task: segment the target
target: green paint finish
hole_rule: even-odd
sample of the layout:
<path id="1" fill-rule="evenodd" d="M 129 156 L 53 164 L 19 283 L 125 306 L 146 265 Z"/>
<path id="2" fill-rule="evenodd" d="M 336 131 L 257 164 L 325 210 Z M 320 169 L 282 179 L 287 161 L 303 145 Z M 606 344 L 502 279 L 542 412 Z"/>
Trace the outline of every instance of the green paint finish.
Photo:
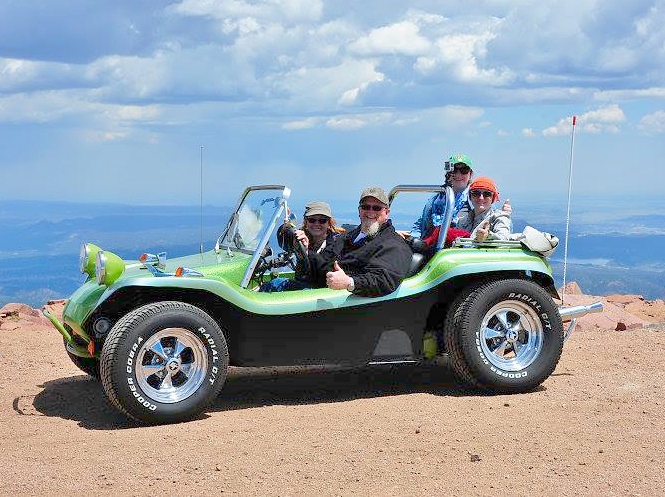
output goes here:
<path id="1" fill-rule="evenodd" d="M 82 329 L 82 324 L 96 307 L 102 294 L 106 288 L 97 284 L 96 281 L 88 279 L 84 284 L 75 291 L 69 299 L 63 311 L 63 322 L 71 327 L 75 333 L 89 341 L 89 335 Z"/>
<path id="2" fill-rule="evenodd" d="M 81 323 L 93 309 L 123 287 L 136 286 L 159 288 L 180 288 L 207 291 L 228 302 L 251 313 L 270 315 L 286 315 L 353 306 L 361 306 L 384 300 L 398 299 L 418 294 L 458 276 L 499 271 L 529 271 L 542 273 L 551 278 L 551 269 L 545 260 L 528 251 L 518 248 L 500 249 L 457 248 L 442 250 L 434 256 L 418 274 L 405 280 L 394 293 L 380 297 L 362 297 L 351 294 L 344 290 L 332 290 L 327 288 L 275 293 L 266 293 L 240 288 L 239 285 L 250 258 L 243 253 L 230 256 L 226 253 L 216 254 L 209 252 L 167 261 L 165 271 L 172 271 L 179 266 L 191 267 L 202 272 L 205 277 L 155 277 L 139 264 L 129 265 L 123 275 L 112 285 L 107 288 L 97 286 L 95 282 L 87 282 L 72 297 L 66 309 L 66 322 L 78 333 L 83 331 L 77 323 Z"/>

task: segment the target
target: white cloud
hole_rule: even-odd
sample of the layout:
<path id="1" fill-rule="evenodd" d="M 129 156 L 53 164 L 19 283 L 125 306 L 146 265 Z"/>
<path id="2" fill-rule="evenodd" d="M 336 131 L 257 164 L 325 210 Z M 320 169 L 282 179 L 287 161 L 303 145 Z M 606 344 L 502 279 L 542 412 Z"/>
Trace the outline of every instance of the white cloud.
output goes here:
<path id="1" fill-rule="evenodd" d="M 358 129 L 364 127 L 368 124 L 366 120 L 361 118 L 345 117 L 335 117 L 337 118 L 332 118 L 326 121 L 326 126 L 333 129 L 345 130 L 349 130 Z"/>
<path id="2" fill-rule="evenodd" d="M 650 87 L 648 88 L 627 89 L 619 90 L 599 91 L 594 93 L 593 98 L 600 101 L 615 101 L 641 99 L 665 99 L 665 87 Z"/>
<path id="3" fill-rule="evenodd" d="M 615 134 L 619 132 L 619 125 L 625 121 L 626 117 L 622 109 L 617 104 L 613 104 L 591 111 L 587 112 L 576 117 L 576 124 L 578 131 L 584 132 L 592 134 L 607 133 Z M 570 134 L 572 129 L 572 116 L 567 117 L 559 120 L 557 124 L 543 130 L 542 134 L 545 136 L 558 136 Z"/>
<path id="4" fill-rule="evenodd" d="M 286 122 L 281 128 L 288 130 L 298 130 L 309 129 L 315 127 L 320 120 L 317 118 L 309 118 L 301 120 Z"/>
<path id="5" fill-rule="evenodd" d="M 78 15 L 70 1 L 48 9 L 48 17 L 29 2 L 10 2 L 13 16 L 0 18 L 0 32 L 7 34 L 0 63 L 0 165 L 11 167 L 14 142 L 38 130 L 44 156 L 57 147 L 84 158 L 88 150 L 83 143 L 123 142 L 123 147 L 115 147 L 116 159 L 134 143 L 159 143 L 167 160 L 201 136 L 222 136 L 239 150 L 233 158 L 220 154 L 219 163 L 239 162 L 248 175 L 263 158 L 252 155 L 256 143 L 271 142 L 271 159 L 295 164 L 310 159 L 300 141 L 306 133 L 332 156 L 361 146 L 357 135 L 368 136 L 368 149 L 380 142 L 372 133 L 387 137 L 385 164 L 402 152 L 402 161 L 394 168 L 402 173 L 404 160 L 429 148 L 489 149 L 491 143 L 514 147 L 552 146 L 556 140 L 525 140 L 529 137 L 570 135 L 571 116 L 557 119 L 577 109 L 588 111 L 578 116 L 578 132 L 597 134 L 600 154 L 610 154 L 617 141 L 611 135 L 629 127 L 647 133 L 643 139 L 657 141 L 663 130 L 665 91 L 665 10 L 662 0 L 638 0 L 634 2 L 600 2 L 596 0 L 484 1 L 469 4 L 415 0 L 411 3 L 304 0 L 178 0 L 165 8 L 163 2 L 142 3 L 131 9 L 108 2 L 94 3 L 90 13 L 94 24 L 74 22 Z M 371 150 L 373 162 L 382 151 Z M 628 118 L 645 114 L 639 123 Z"/>
<path id="6" fill-rule="evenodd" d="M 355 103 L 363 90 L 373 83 L 383 81 L 384 75 L 375 69 L 375 63 L 370 60 L 357 60 L 346 58 L 335 65 L 327 67 L 300 67 L 283 74 L 272 83 L 276 91 L 289 95 L 291 100 L 298 103 L 298 107 L 318 110 L 323 109 L 333 110 L 339 104 L 349 105 Z"/>
<path id="7" fill-rule="evenodd" d="M 170 6 L 168 10 L 176 14 L 186 16 L 201 16 L 224 20 L 231 18 L 255 18 L 263 20 L 279 20 L 292 23 L 315 21 L 321 17 L 323 9 L 323 4 L 321 0 L 268 0 L 261 2 L 253 3 L 240 0 L 223 1 L 213 0 L 185 0 L 177 4 Z"/>
<path id="8" fill-rule="evenodd" d="M 638 128 L 644 131 L 648 134 L 658 134 L 665 133 L 665 110 L 660 110 L 653 113 L 644 116 L 639 120 Z"/>
<path id="9" fill-rule="evenodd" d="M 359 54 L 364 56 L 368 56 L 387 54 L 398 54 L 410 56 L 416 56 L 424 53 L 430 48 L 430 42 L 419 34 L 419 27 L 415 24 L 409 21 L 403 21 L 401 22 L 372 30 L 369 34 L 349 44 L 348 48 L 350 52 Z"/>

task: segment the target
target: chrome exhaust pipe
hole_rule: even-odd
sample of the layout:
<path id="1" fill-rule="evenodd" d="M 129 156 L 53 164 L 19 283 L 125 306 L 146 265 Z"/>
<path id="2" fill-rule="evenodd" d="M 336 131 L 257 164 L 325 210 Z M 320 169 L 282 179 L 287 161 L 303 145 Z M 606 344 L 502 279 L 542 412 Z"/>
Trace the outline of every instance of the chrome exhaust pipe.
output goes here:
<path id="1" fill-rule="evenodd" d="M 559 307 L 558 310 L 563 322 L 567 322 L 570 321 L 570 325 L 564 335 L 564 343 L 569 339 L 576 325 L 578 318 L 588 314 L 602 312 L 603 308 L 602 302 L 595 302 L 589 305 L 583 305 L 571 307 Z"/>
<path id="2" fill-rule="evenodd" d="M 595 302 L 589 305 L 583 305 L 571 307 L 559 307 L 558 309 L 561 317 L 564 322 L 570 321 L 578 318 L 590 313 L 595 313 L 602 312 L 603 308 L 602 302 Z"/>

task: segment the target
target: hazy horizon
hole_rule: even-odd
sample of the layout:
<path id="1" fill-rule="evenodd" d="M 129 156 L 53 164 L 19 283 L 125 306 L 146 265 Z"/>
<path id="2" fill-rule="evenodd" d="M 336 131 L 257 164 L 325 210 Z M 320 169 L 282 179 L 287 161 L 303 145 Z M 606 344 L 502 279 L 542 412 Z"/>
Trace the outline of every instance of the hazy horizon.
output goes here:
<path id="1" fill-rule="evenodd" d="M 92 242 L 127 259 L 135 259 L 142 253 L 166 250 L 170 258 L 198 252 L 203 238 L 205 250 L 210 250 L 226 224 L 233 203 L 238 199 L 234 196 L 228 206 L 204 206 L 203 233 L 200 205 L 180 206 L 141 206 L 122 204 L 45 201 L 0 201 L 0 228 L 4 234 L 0 241 L 0 306 L 16 300 L 38 307 L 51 298 L 67 298 L 80 284 L 83 278 L 78 270 L 78 255 L 81 242 Z M 613 199 L 603 196 L 597 198 L 585 198 L 574 202 L 569 226 L 568 281 L 577 281 L 585 292 L 598 295 L 614 293 L 637 293 L 649 298 L 665 298 L 665 288 L 662 283 L 665 272 L 665 231 L 664 201 L 651 202 L 648 208 L 635 209 L 630 202 L 626 208 L 607 209 Z M 514 231 L 520 231 L 527 224 L 556 234 L 562 241 L 550 260 L 557 284 L 561 284 L 566 206 L 550 203 L 539 195 L 539 202 L 529 203 L 518 197 L 514 201 Z M 397 226 L 408 228 L 422 208 L 422 202 L 415 201 L 393 208 L 392 216 Z M 348 203 L 333 203 L 333 212 L 339 221 L 353 224 L 357 221 L 356 201 Z M 303 205 L 293 202 L 292 206 L 298 213 Z M 624 202 L 628 197 L 618 197 Z"/>

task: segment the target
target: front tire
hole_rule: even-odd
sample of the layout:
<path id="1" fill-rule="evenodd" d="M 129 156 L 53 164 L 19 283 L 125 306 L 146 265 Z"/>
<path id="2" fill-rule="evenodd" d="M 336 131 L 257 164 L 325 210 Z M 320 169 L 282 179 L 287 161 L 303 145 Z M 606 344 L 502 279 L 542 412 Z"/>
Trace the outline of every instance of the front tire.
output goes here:
<path id="1" fill-rule="evenodd" d="M 561 355 L 563 344 L 563 327 L 557 307 L 547 292 L 535 283 L 527 280 L 512 279 L 490 282 L 475 289 L 464 298 L 451 319 L 447 320 L 444 338 L 454 372 L 458 378 L 468 385 L 503 393 L 512 393 L 529 391 L 542 383 L 554 370 Z"/>
<path id="2" fill-rule="evenodd" d="M 128 416 L 136 420 L 149 423 L 169 423 L 187 420 L 202 412 L 220 392 L 226 378 L 229 358 L 226 340 L 221 329 L 209 315 L 197 307 L 181 302 L 167 301 L 148 304 L 129 313 L 117 322 L 109 333 L 102 350 L 100 366 L 100 375 L 107 397 L 113 405 Z"/>

